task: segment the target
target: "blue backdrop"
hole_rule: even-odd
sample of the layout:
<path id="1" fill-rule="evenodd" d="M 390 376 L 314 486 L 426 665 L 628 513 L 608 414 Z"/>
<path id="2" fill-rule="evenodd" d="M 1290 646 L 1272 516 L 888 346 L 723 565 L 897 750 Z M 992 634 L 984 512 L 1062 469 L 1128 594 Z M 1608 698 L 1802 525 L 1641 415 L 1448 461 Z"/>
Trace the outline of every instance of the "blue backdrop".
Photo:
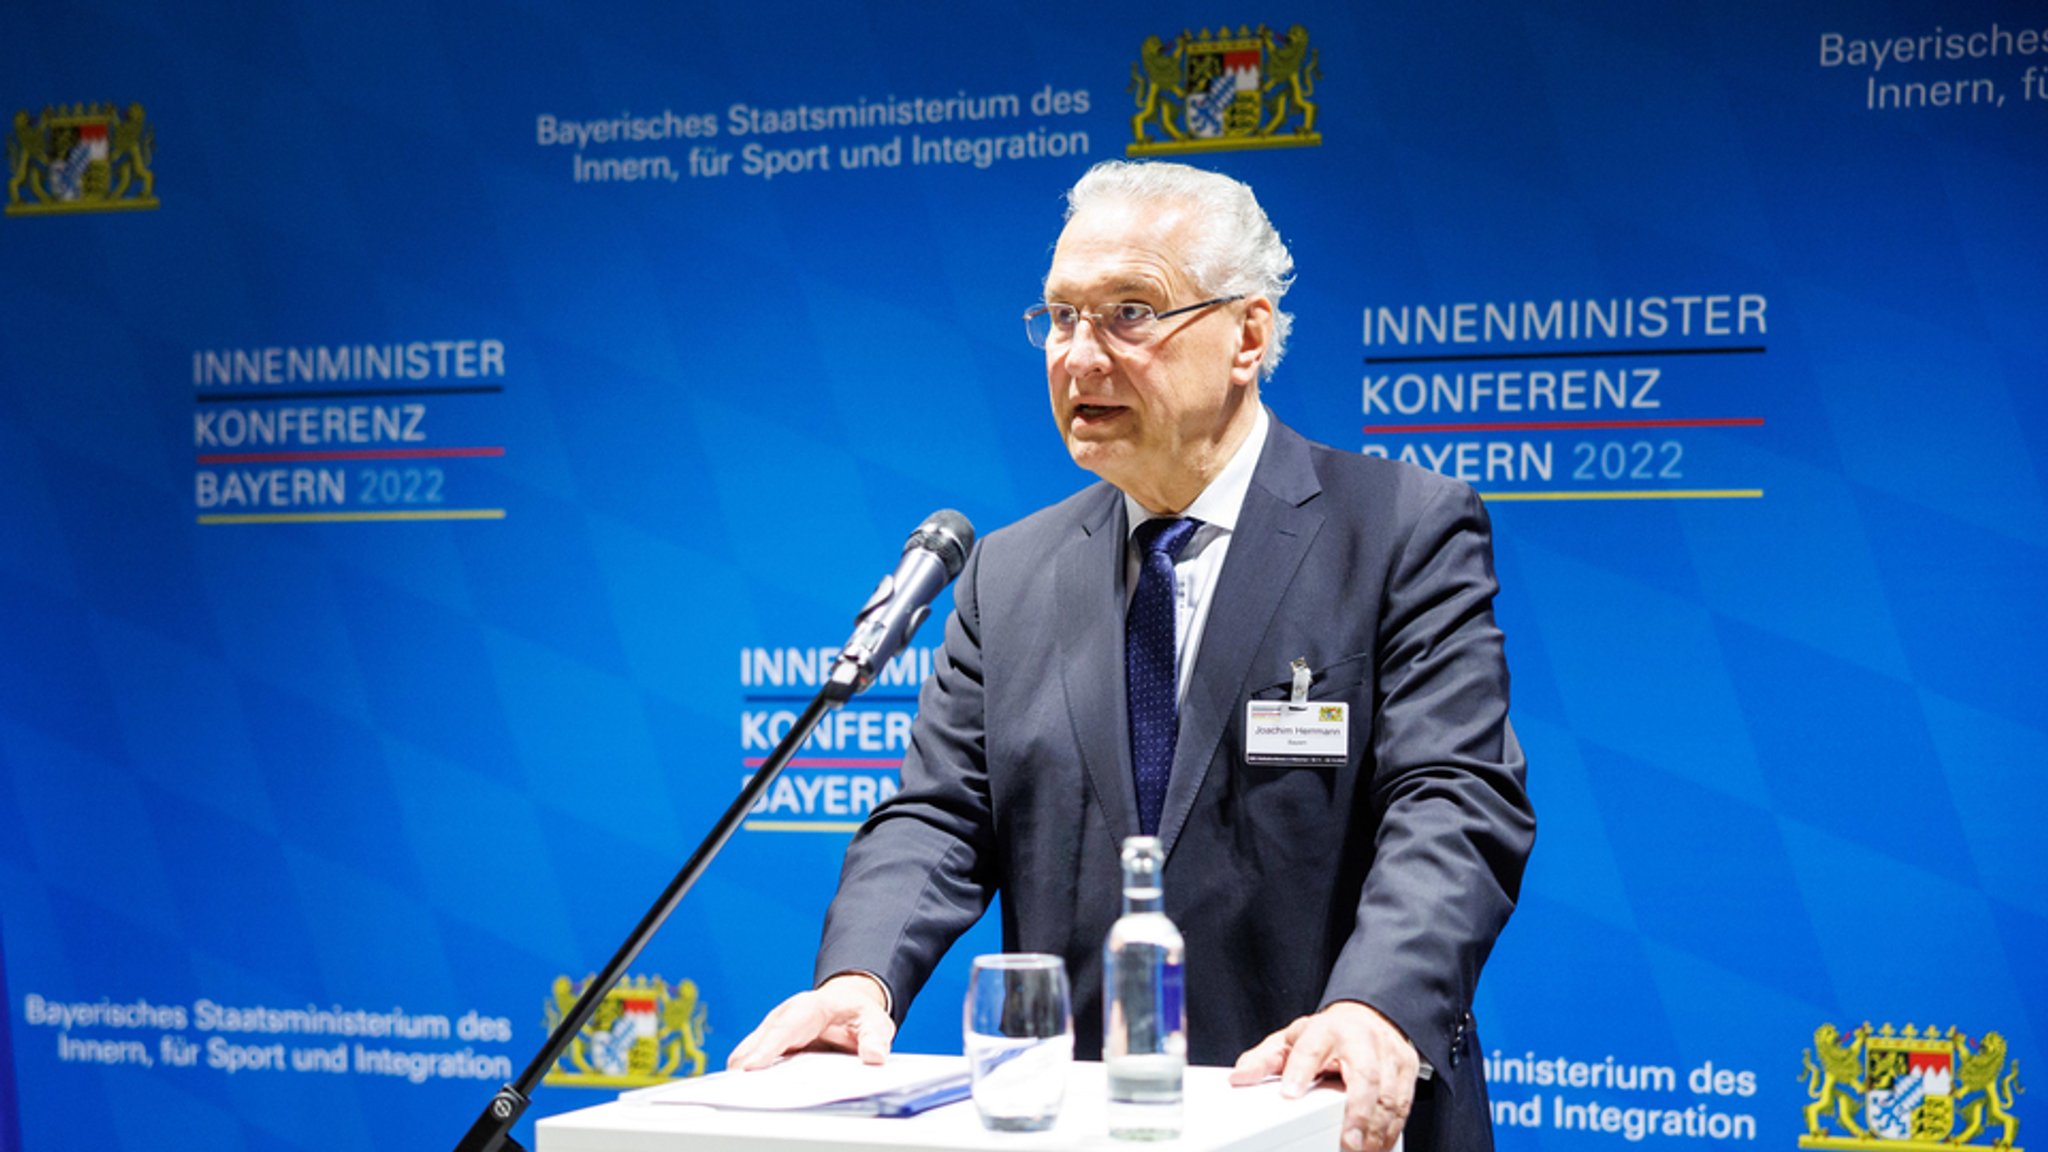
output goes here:
<path id="1" fill-rule="evenodd" d="M 1267 397 L 1279 416 L 1318 439 L 1465 475 L 1489 498 L 1540 845 L 1478 1004 L 1505 1149 L 1716 1144 L 1788 1148 L 1804 1130 L 1803 1053 L 1823 1023 L 2001 1034 L 2018 1064 L 2039 1070 L 2048 1015 L 2048 728 L 2041 711 L 2048 561 L 2048 225 L 2048 18 L 2001 2 L 1645 5 L 1624 2 L 1224 5 L 1191 28 L 1183 5 L 1020 13 L 998 6 L 599 3 L 270 5 L 16 2 L 0 14 L 0 113 L 10 121 L 8 209 L 0 239 L 0 1149 L 447 1146 L 540 1043 L 554 979 L 596 969 L 813 690 L 816 664 L 924 513 L 953 505 L 990 530 L 1082 485 L 1048 420 L 1041 365 L 1015 318 L 1035 297 L 1068 183 L 1134 144 L 1148 36 L 1181 80 L 1217 61 L 1303 85 L 1264 137 L 1200 137 L 1194 109 L 1154 109 L 1199 140 L 1183 158 L 1250 180 L 1298 256 L 1297 338 Z M 919 668 L 914 659 L 810 748 L 633 970 L 695 992 L 695 1046 L 714 1066 L 772 1003 L 802 985 L 849 827 L 892 785 Z M 984 927 L 911 1012 L 904 1047 L 956 1051 L 963 955 L 995 946 Z M 608 1098 L 551 1086 L 536 1116 Z"/>

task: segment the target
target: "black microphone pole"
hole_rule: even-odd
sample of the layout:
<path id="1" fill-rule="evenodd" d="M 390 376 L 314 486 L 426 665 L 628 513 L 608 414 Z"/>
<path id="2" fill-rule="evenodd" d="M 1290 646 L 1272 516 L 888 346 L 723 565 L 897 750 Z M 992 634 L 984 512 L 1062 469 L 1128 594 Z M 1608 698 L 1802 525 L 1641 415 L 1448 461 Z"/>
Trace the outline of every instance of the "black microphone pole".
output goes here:
<path id="1" fill-rule="evenodd" d="M 897 571 L 885 577 L 858 617 L 855 630 L 826 683 L 604 967 L 588 981 L 575 1004 L 566 1012 L 521 1075 L 500 1088 L 456 1147 L 455 1152 L 526 1152 L 510 1131 L 530 1105 L 533 1091 L 597 1010 L 605 995 L 620 979 L 823 717 L 867 687 L 880 669 L 909 638 L 928 611 L 928 601 L 957 574 L 973 541 L 973 529 L 959 513 L 945 510 L 934 514 L 911 536 Z M 914 551 L 928 552 L 944 574 L 927 573 Z M 905 605 L 898 595 L 899 588 L 924 602 Z"/>
<path id="2" fill-rule="evenodd" d="M 834 689 L 830 684 L 823 688 L 719 820 L 604 968 L 589 980 L 577 1001 L 558 1023 L 536 1055 L 516 1079 L 500 1088 L 457 1147 L 455 1152 L 525 1152 L 509 1132 L 530 1104 L 532 1093 L 595 1012 L 605 996 L 647 944 L 820 720 L 845 699 L 833 699 Z"/>

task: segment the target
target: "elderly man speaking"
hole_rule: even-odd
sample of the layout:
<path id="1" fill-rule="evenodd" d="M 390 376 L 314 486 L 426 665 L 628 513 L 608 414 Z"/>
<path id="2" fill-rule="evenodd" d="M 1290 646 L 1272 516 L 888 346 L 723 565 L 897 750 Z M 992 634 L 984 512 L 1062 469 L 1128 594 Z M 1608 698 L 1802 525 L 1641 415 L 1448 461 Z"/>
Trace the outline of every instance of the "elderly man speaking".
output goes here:
<path id="1" fill-rule="evenodd" d="M 1101 944 L 1120 908 L 1119 847 L 1127 835 L 1156 834 L 1165 845 L 1167 912 L 1185 931 L 1189 1059 L 1231 1065 L 1240 1084 L 1278 1075 L 1292 1094 L 1327 1074 L 1345 1085 L 1344 1146 L 1458 1152 L 1492 1148 L 1490 1117 L 1471 1003 L 1483 964 L 1513 907 L 1535 826 L 1510 720 L 1488 516 L 1470 487 L 1421 469 L 1310 443 L 1267 412 L 1260 390 L 1282 358 L 1292 318 L 1279 310 L 1294 262 L 1248 186 L 1181 165 L 1104 162 L 1075 184 L 1040 303 L 1025 314 L 1027 336 L 1044 351 L 1052 414 L 1074 461 L 1103 481 L 984 538 L 963 570 L 934 674 L 924 687 L 898 794 L 875 811 L 850 845 L 817 960 L 818 986 L 783 1003 L 732 1052 L 731 1067 L 759 1067 L 792 1050 L 823 1044 L 882 1060 L 903 1013 L 949 945 L 1002 892 L 1004 948 L 1060 954 L 1073 975 L 1078 1054 L 1101 1050 Z M 1248 754 L 1247 703 L 1291 699 L 1298 666 L 1307 669 L 1309 702 L 1347 705 L 1343 764 L 1278 763 Z M 1172 627 L 1127 632 L 1147 596 Z"/>

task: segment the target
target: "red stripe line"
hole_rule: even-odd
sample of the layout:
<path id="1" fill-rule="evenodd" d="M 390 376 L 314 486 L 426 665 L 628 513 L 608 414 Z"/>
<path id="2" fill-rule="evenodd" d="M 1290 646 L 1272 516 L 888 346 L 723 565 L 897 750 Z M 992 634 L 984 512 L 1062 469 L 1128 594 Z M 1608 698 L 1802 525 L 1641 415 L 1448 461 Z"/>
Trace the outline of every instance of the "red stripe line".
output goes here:
<path id="1" fill-rule="evenodd" d="M 894 769 L 900 767 L 900 758 L 891 759 L 871 758 L 793 758 L 786 766 L 792 768 L 841 768 L 864 769 Z M 757 768 L 765 765 L 765 758 L 760 757 L 743 758 L 743 765 L 750 768 Z"/>
<path id="2" fill-rule="evenodd" d="M 1547 431 L 1730 427 L 1762 426 L 1765 422 L 1763 418 L 1727 418 L 1512 422 L 1415 425 L 1364 425 L 1364 432 L 1386 434 L 1485 431 Z"/>
<path id="3" fill-rule="evenodd" d="M 203 454 L 196 457 L 199 465 L 222 465 L 254 463 L 332 462 L 336 461 L 502 457 L 506 449 L 497 447 L 410 448 L 370 449 L 293 452 Z"/>

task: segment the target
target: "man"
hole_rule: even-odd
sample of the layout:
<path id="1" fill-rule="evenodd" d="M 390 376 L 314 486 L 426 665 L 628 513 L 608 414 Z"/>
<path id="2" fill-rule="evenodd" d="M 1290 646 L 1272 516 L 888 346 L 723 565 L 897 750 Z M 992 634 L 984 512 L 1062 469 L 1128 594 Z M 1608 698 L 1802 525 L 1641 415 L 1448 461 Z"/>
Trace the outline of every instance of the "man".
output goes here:
<path id="1" fill-rule="evenodd" d="M 1226 177 L 1172 164 L 1097 165 L 1069 193 L 1068 218 L 1027 331 L 1044 348 L 1052 409 L 1074 461 L 1106 481 L 983 539 L 961 575 L 941 657 L 923 692 L 898 795 L 875 812 L 850 847 L 818 959 L 819 987 L 785 1001 L 732 1053 L 731 1067 L 758 1067 L 811 1044 L 883 1058 L 902 1013 L 946 948 L 1001 889 L 1005 948 L 1062 954 L 1074 979 L 1078 1052 L 1091 1058 L 1101 1047 L 1101 943 L 1120 906 L 1118 851 L 1124 837 L 1155 828 L 1166 848 L 1167 910 L 1186 935 L 1190 1059 L 1235 1065 L 1236 1083 L 1279 1075 L 1290 1094 L 1328 1073 L 1345 1084 L 1344 1146 L 1379 1151 L 1405 1132 L 1410 1151 L 1490 1149 L 1492 1133 L 1470 1003 L 1484 960 L 1512 908 L 1534 830 L 1521 753 L 1507 721 L 1508 675 L 1490 604 L 1495 590 L 1487 514 L 1470 488 L 1421 469 L 1314 445 L 1270 418 L 1259 389 L 1281 357 L 1290 318 L 1278 311 L 1293 262 L 1248 188 Z M 1292 700 L 1300 666 L 1317 716 L 1346 712 L 1342 766 L 1248 757 L 1247 702 Z M 1142 665 L 1159 641 L 1139 606 L 1173 615 L 1162 688 Z M 1167 534 L 1179 539 L 1177 556 L 1143 554 Z"/>

